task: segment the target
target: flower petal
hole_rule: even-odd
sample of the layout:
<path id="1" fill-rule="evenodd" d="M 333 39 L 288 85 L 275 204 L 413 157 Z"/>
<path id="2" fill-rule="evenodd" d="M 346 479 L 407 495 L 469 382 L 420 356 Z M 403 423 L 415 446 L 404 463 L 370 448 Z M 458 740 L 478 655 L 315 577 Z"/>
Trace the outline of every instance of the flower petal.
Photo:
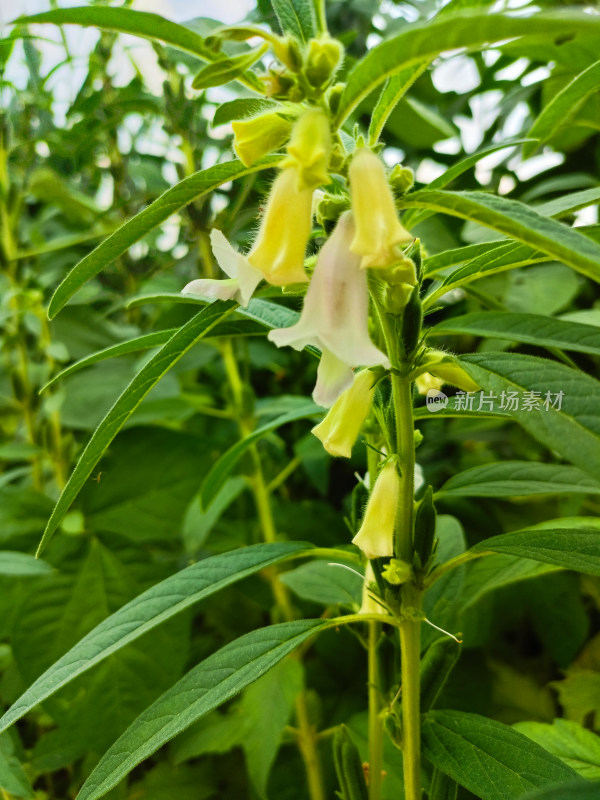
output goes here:
<path id="1" fill-rule="evenodd" d="M 342 393 L 352 385 L 354 374 L 351 368 L 329 351 L 324 348 L 317 372 L 317 381 L 312 396 L 315 403 L 325 408 L 331 407 Z"/>

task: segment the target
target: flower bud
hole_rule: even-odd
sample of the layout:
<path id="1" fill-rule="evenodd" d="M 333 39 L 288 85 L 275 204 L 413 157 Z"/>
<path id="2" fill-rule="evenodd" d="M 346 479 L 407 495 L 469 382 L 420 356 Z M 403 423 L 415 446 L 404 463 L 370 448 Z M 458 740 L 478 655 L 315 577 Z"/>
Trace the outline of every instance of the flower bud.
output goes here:
<path id="1" fill-rule="evenodd" d="M 302 114 L 294 125 L 290 142 L 287 149 L 288 155 L 282 166 L 296 166 L 298 170 L 298 189 L 314 189 L 329 182 L 328 164 L 331 151 L 331 136 L 328 118 L 321 109 L 310 109 Z"/>
<path id="2" fill-rule="evenodd" d="M 298 190 L 299 177 L 297 168 L 289 167 L 279 173 L 272 186 L 257 237 L 247 259 L 250 264 L 261 272 L 267 281 L 273 285 L 280 286 L 308 281 L 304 268 L 304 256 L 312 225 L 312 191 L 308 189 Z"/>
<path id="3" fill-rule="evenodd" d="M 412 577 L 412 569 L 409 563 L 399 559 L 392 558 L 382 571 L 382 576 L 390 585 L 399 586 L 409 581 Z"/>
<path id="4" fill-rule="evenodd" d="M 389 180 L 390 184 L 395 192 L 399 195 L 406 193 L 414 184 L 414 174 L 411 168 L 396 164 L 390 173 Z"/>
<path id="5" fill-rule="evenodd" d="M 428 371 L 433 375 L 443 380 L 442 382 L 455 386 L 464 391 L 469 392 L 479 391 L 480 387 L 467 373 L 454 357 L 443 352 L 431 350 L 426 355 L 427 363 L 431 358 L 438 359 L 427 364 Z"/>
<path id="6" fill-rule="evenodd" d="M 302 65 L 302 58 L 300 48 L 298 42 L 292 37 L 274 37 L 271 41 L 273 52 L 278 60 L 294 72 L 298 72 Z"/>
<path id="7" fill-rule="evenodd" d="M 379 157 L 366 147 L 357 149 L 350 165 L 349 172 L 352 205 L 356 226 L 356 234 L 351 246 L 352 251 L 362 256 L 361 268 L 385 268 L 390 267 L 403 260 L 403 254 L 398 246 L 410 242 L 413 238 L 409 232 L 405 230 L 399 221 L 392 193 L 386 177 L 384 166 Z M 409 282 L 416 283 L 416 275 L 414 271 Z"/>
<path id="8" fill-rule="evenodd" d="M 312 39 L 309 44 L 306 60 L 305 75 L 309 83 L 314 87 L 318 88 L 327 83 L 339 67 L 343 54 L 343 46 L 338 40 L 334 39 L 327 35 L 324 35 L 317 39 Z"/>
<path id="9" fill-rule="evenodd" d="M 352 542 L 360 548 L 369 559 L 384 557 L 390 557 L 394 555 L 394 534 L 397 510 L 400 494 L 400 479 L 395 461 L 391 458 L 379 473 L 369 498 L 361 527 Z"/>
<path id="10" fill-rule="evenodd" d="M 250 166 L 262 157 L 285 143 L 289 138 L 292 128 L 292 124 L 276 113 L 270 112 L 248 119 L 234 121 L 232 125 L 234 136 L 234 151 L 245 166 Z"/>
<path id="11" fill-rule="evenodd" d="M 322 421 L 312 429 L 312 433 L 322 442 L 325 449 L 330 455 L 350 458 L 353 446 L 359 434 L 361 428 L 370 410 L 375 390 L 374 385 L 375 375 L 369 370 L 361 370 L 354 378 L 352 385 L 341 394 Z"/>
<path id="12" fill-rule="evenodd" d="M 443 380 L 433 375 L 429 372 L 425 372 L 417 377 L 415 382 L 417 390 L 420 394 L 426 395 L 430 391 L 440 391 L 444 384 Z"/>

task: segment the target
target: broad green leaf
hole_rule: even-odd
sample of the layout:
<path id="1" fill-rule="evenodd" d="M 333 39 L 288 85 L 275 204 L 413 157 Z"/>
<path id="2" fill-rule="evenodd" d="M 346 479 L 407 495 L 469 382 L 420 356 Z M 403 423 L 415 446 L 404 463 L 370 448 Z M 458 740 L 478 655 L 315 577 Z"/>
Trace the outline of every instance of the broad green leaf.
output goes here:
<path id="1" fill-rule="evenodd" d="M 523 796 L 518 800 L 596 800 L 600 795 L 600 781 L 589 782 L 580 780 L 580 781 L 566 783 L 559 786 L 532 792 Z"/>
<path id="2" fill-rule="evenodd" d="M 46 575 L 53 572 L 53 568 L 45 562 L 30 555 L 15 551 L 0 551 L 0 576 L 15 576 L 13 577 Z"/>
<path id="3" fill-rule="evenodd" d="M 403 196 L 399 203 L 401 207 L 427 208 L 475 221 L 537 249 L 557 260 L 561 261 L 595 280 L 600 280 L 600 246 L 571 228 L 543 215 L 519 202 L 502 197 L 475 191 L 454 192 L 435 190 L 424 190 Z"/>
<path id="4" fill-rule="evenodd" d="M 237 305 L 231 301 L 217 301 L 197 314 L 172 337 L 163 346 L 141 369 L 126 388 L 98 426 L 80 457 L 50 517 L 38 548 L 38 556 L 43 551 L 56 529 L 108 446 L 126 421 L 152 388 L 175 363 L 198 341 L 225 316 L 231 313 Z"/>
<path id="5" fill-rule="evenodd" d="M 560 465 L 520 461 L 501 461 L 470 468 L 451 477 L 439 491 L 440 495 L 475 497 L 504 497 L 549 494 L 571 493 L 594 494 L 600 493 L 600 483 L 575 467 Z"/>
<path id="6" fill-rule="evenodd" d="M 489 12 L 489 8 L 459 11 L 405 27 L 401 32 L 377 45 L 354 67 L 348 76 L 335 122 L 340 125 L 373 90 L 391 76 L 423 60 L 431 61 L 443 52 L 458 48 L 480 46 L 515 37 L 530 37 L 545 40 L 554 36 L 573 36 L 580 32 L 593 36 L 600 26 L 600 21 L 581 11 L 540 13 L 535 15 L 535 23 L 528 17 L 512 17 Z"/>
<path id="7" fill-rule="evenodd" d="M 9 541 L 14 537 L 38 535 L 43 531 L 45 524 L 52 509 L 52 501 L 44 495 L 29 489 L 12 486 L 0 487 L 0 542 L 4 543 Z"/>
<path id="8" fill-rule="evenodd" d="M 283 34 L 290 34 L 301 41 L 307 41 L 316 35 L 315 23 L 312 0 L 271 0 L 271 4 L 276 14 L 282 30 Z"/>
<path id="9" fill-rule="evenodd" d="M 442 175 L 430 182 L 427 186 L 428 190 L 440 189 L 444 188 L 475 165 L 482 159 L 491 154 L 500 150 L 517 146 L 527 141 L 526 139 L 519 139 L 515 140 L 511 140 L 485 148 L 464 158 L 446 170 Z M 436 212 L 426 209 L 420 210 L 413 210 L 409 209 L 403 216 L 402 222 L 408 228 L 413 227 L 426 219 Z"/>
<path id="10" fill-rule="evenodd" d="M 192 87 L 197 90 L 223 85 L 237 78 L 262 58 L 270 45 L 265 43 L 260 46 L 242 54 L 222 59 L 206 65 L 197 73 L 192 82 Z"/>
<path id="11" fill-rule="evenodd" d="M 600 531 L 592 529 L 588 530 L 560 528 L 561 519 L 555 520 L 556 528 L 540 530 L 532 528 L 500 535 L 481 541 L 471 549 L 471 553 L 496 552 L 544 562 L 566 569 L 592 575 L 600 575 Z"/>
<path id="12" fill-rule="evenodd" d="M 530 344 L 542 347 L 556 347 L 569 350 L 600 355 L 600 329 L 596 326 L 561 320 L 541 315 L 507 312 L 477 312 L 444 320 L 428 331 L 429 336 L 453 334 L 465 334 L 477 336 L 485 336 Z"/>
<path id="13" fill-rule="evenodd" d="M 54 317 L 74 294 L 88 281 L 109 265 L 132 245 L 183 207 L 202 195 L 210 192 L 219 185 L 257 171 L 274 166 L 281 156 L 270 156 L 249 167 L 245 167 L 237 160 L 215 165 L 190 176 L 168 190 L 142 211 L 123 225 L 77 264 L 69 273 L 57 288 L 50 302 L 48 312 L 50 318 Z M 123 9 L 88 9 L 106 11 Z"/>
<path id="14" fill-rule="evenodd" d="M 316 561 L 311 561 L 292 570 L 286 571 L 280 575 L 281 582 L 285 584 L 298 596 L 307 600 L 328 606 L 338 604 L 351 607 L 361 603 L 363 580 L 361 575 L 357 573 L 355 565 Z"/>
<path id="15" fill-rule="evenodd" d="M 220 490 L 224 482 L 241 457 L 248 449 L 252 445 L 269 433 L 285 424 L 322 413 L 322 408 L 311 402 L 301 407 L 278 417 L 257 429 L 230 447 L 215 463 L 206 477 L 201 488 L 201 502 L 203 507 L 207 509 Z"/>
<path id="16" fill-rule="evenodd" d="M 597 91 L 600 87 L 600 61 L 597 61 L 575 77 L 560 91 L 553 98 L 544 108 L 528 132 L 529 137 L 539 141 L 524 146 L 523 151 L 524 156 L 529 156 L 540 146 L 547 142 L 556 132 L 565 127 L 591 94 Z"/>
<path id="17" fill-rule="evenodd" d="M 596 400 L 600 389 L 600 383 L 586 374 L 563 364 L 532 356 L 513 353 L 495 353 L 477 354 L 461 357 L 461 363 L 474 380 L 483 388 L 496 407 L 501 401 L 503 392 L 516 392 L 517 408 L 510 409 L 510 415 L 535 438 L 596 479 L 600 472 L 600 409 Z M 539 407 L 529 410 L 525 401 L 528 396 L 539 400 Z M 551 400 L 545 401 L 549 391 Z"/>
<path id="18" fill-rule="evenodd" d="M 36 706 L 86 671 L 158 625 L 208 596 L 272 564 L 310 551 L 311 545 L 292 541 L 252 545 L 245 548 L 217 555 L 193 564 L 152 587 L 138 596 L 101 622 L 39 677 L 6 713 L 0 721 L 0 731 L 7 728 Z"/>
<path id="19" fill-rule="evenodd" d="M 556 718 L 552 724 L 524 721 L 512 725 L 514 729 L 536 742 L 577 772 L 580 776 L 589 780 L 600 779 L 600 738 L 591 731 L 572 721 Z"/>
<path id="20" fill-rule="evenodd" d="M 321 620 L 309 619 L 283 623 L 252 631 L 231 642 L 196 666 L 138 717 L 102 758 L 81 789 L 76 800 L 96 800 L 105 794 L 142 761 L 201 717 L 221 705 L 268 671 L 307 639 L 331 623 Z"/>
<path id="21" fill-rule="evenodd" d="M 369 128 L 369 142 L 371 146 L 376 144 L 390 115 L 398 103 L 427 67 L 429 62 L 425 62 L 408 68 L 388 79 L 384 86 L 372 113 Z"/>
<path id="22" fill-rule="evenodd" d="M 433 711 L 425 714 L 422 729 L 423 753 L 431 763 L 482 800 L 514 800 L 529 790 L 564 782 L 575 777 L 576 773 L 538 745 L 504 724 L 475 714 L 447 710 Z"/>
<path id="23" fill-rule="evenodd" d="M 488 593 L 498 588 L 525 580 L 532 579 L 546 573 L 556 571 L 561 568 L 553 565 L 515 556 L 498 553 L 494 553 L 475 561 L 468 565 L 464 587 L 461 596 L 461 611 L 466 609 L 475 604 Z"/>

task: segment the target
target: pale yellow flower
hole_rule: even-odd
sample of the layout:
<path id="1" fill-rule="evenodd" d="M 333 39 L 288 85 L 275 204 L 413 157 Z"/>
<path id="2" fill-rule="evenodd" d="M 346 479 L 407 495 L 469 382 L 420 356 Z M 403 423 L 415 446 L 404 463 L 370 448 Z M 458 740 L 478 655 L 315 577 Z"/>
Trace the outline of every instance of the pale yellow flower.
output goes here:
<path id="1" fill-rule="evenodd" d="M 394 535 L 397 511 L 400 495 L 400 479 L 395 461 L 390 459 L 380 471 L 370 495 L 360 529 L 352 541 L 358 546 L 369 559 L 384 557 L 392 557 L 394 553 Z"/>
<path id="2" fill-rule="evenodd" d="M 312 433 L 321 441 L 326 451 L 333 456 L 351 457 L 352 449 L 371 407 L 375 390 L 374 385 L 375 374 L 368 370 L 361 370 L 354 378 L 352 385 L 341 394 L 322 421 L 312 429 Z"/>

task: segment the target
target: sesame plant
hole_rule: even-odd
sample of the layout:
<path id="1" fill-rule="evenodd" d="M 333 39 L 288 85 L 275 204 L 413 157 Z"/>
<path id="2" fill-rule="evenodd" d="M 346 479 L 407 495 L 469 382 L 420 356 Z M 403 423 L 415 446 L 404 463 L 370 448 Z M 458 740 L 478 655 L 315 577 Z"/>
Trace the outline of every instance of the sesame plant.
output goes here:
<path id="1" fill-rule="evenodd" d="M 179 24 L 125 4 L 57 8 L 17 21 L 4 50 L 51 23 L 102 30 L 86 88 L 100 75 L 102 88 L 78 99 L 82 120 L 92 104 L 104 123 L 92 132 L 109 155 L 118 207 L 103 216 L 80 199 L 81 231 L 57 230 L 68 248 L 98 238 L 101 242 L 54 282 L 45 317 L 42 290 L 23 290 L 43 249 L 23 248 L 15 176 L 31 194 L 30 168 L 19 171 L 7 124 L 2 169 L 3 256 L 13 316 L 7 316 L 7 362 L 33 457 L 30 488 L 55 500 L 33 559 L 10 545 L 14 574 L 45 580 L 17 600 L 37 606 L 31 625 L 39 632 L 63 578 L 79 585 L 59 626 L 34 641 L 46 653 L 30 672 L 17 660 L 3 693 L 0 788 L 4 797 L 151 798 L 267 797 L 356 800 L 517 800 L 585 800 L 600 796 L 597 694 L 574 708 L 563 685 L 561 717 L 548 688 L 534 704 L 533 677 L 516 716 L 469 707 L 470 685 L 483 670 L 469 657 L 496 626 L 492 598 L 511 598 L 506 618 L 519 614 L 522 586 L 539 586 L 538 603 L 547 595 L 553 612 L 541 636 L 558 669 L 567 669 L 592 633 L 582 595 L 598 619 L 600 446 L 599 322 L 592 314 L 600 273 L 599 225 L 572 225 L 575 213 L 600 201 L 597 175 L 558 175 L 550 188 L 523 192 L 451 188 L 487 157 L 517 152 L 530 159 L 551 142 L 568 153 L 597 146 L 600 16 L 591 8 L 509 9 L 453 0 L 442 8 L 427 3 L 416 23 L 391 24 L 373 47 L 359 41 L 371 19 L 356 13 L 357 38 L 348 37 L 341 8 L 321 0 L 271 0 L 239 25 Z M 422 185 L 397 151 L 412 114 L 434 126 L 411 93 L 425 84 L 440 55 L 465 47 L 485 73 L 485 54 L 495 49 L 508 64 L 523 56 L 564 66 L 516 139 L 499 134 Z M 148 121 L 155 114 L 181 143 L 179 181 L 140 200 L 119 151 L 118 120 L 104 122 L 109 104 L 137 103 Z M 60 387 L 114 358 L 135 355 L 133 374 L 84 441 L 61 428 Z M 113 87 L 102 68 L 117 33 L 150 39 L 164 75 L 162 106 L 136 83 L 128 94 Z M 95 303 L 122 316 L 118 339 L 76 359 L 50 345 L 60 319 Z M 193 254 L 155 264 L 147 281 L 135 273 L 135 248 L 188 206 L 185 234 Z M 287 487 L 302 466 L 317 493 L 331 470 L 344 485 L 342 501 L 332 487 L 305 516 Z M 12 762 L 16 729 L 26 742 L 51 728 L 33 749 L 33 790 Z M 230 126 L 233 138 L 210 166 L 203 166 L 207 119 Z M 540 277 L 531 294 L 551 286 L 532 312 L 524 288 L 520 305 L 506 299 L 511 275 Z M 228 762 L 213 774 L 203 766 L 243 747 L 249 780 L 233 778 Z M 98 568 L 118 590 L 99 610 L 92 588 Z M 84 189 L 99 185 L 97 169 L 82 158 L 81 169 L 66 177 Z M 32 382 L 27 348 L 32 330 L 41 340 L 38 386 Z M 146 501 L 128 498 L 128 482 L 136 471 L 153 486 Z M 205 541 L 218 519 L 240 509 L 212 552 Z M 284 376 L 271 369 L 257 400 L 252 373 L 282 357 Z M 136 593 L 127 585 L 136 547 L 146 555 L 149 579 L 135 571 Z M 582 292 L 568 319 L 556 316 L 573 280 Z M 194 114 L 216 87 L 226 87 L 228 100 L 208 106 L 201 126 Z M 581 668 L 598 689 L 597 637 Z M 102 727 L 113 690 L 121 717 L 106 735 Z M 460 448 L 467 434 L 481 445 L 484 457 L 469 461 Z M 187 507 L 163 492 L 176 473 Z M 176 397 L 153 392 L 175 375 L 182 380 Z M 184 532 L 181 552 L 168 537 L 175 519 Z M 203 600 L 209 610 L 190 634 L 190 620 Z M 447 236 L 459 219 L 473 238 Z M 150 685 L 144 697 L 130 701 L 136 682 Z M 113 511 L 101 508 L 101 492 L 114 493 Z M 52 208 L 52 175 L 40 199 Z M 242 539 L 244 519 L 254 515 L 257 523 Z M 197 388 L 200 369 L 213 393 Z M 34 384 L 49 401 L 40 410 Z M 110 548 L 125 554 L 116 567 Z"/>

